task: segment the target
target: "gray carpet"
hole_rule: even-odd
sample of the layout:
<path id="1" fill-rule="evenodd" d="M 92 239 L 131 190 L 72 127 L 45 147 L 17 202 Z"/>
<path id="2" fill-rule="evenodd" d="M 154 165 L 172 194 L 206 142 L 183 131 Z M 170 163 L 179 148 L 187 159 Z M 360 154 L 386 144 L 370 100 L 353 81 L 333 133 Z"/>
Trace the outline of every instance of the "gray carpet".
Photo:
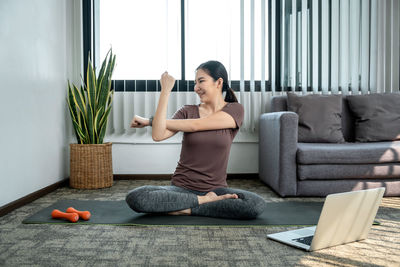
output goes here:
<path id="1" fill-rule="evenodd" d="M 400 266 L 400 198 L 384 198 L 376 218 L 381 222 L 381 226 L 373 226 L 368 239 L 361 242 L 357 242 L 309 253 L 266 239 L 266 234 L 299 228 L 291 226 L 265 227 L 249 227 L 189 226 L 185 227 L 131 226 L 118 227 L 106 225 L 59 225 L 37 224 L 32 225 L 22 224 L 22 220 L 61 199 L 102 200 L 122 200 L 130 189 L 146 184 L 161 185 L 168 185 L 170 181 L 145 181 L 116 181 L 112 188 L 97 190 L 81 190 L 62 188 L 10 213 L 0 219 L 0 266 L 230 266 L 396 266 Z M 309 201 L 322 202 L 323 198 L 280 198 L 267 187 L 257 180 L 236 179 L 228 181 L 229 186 L 252 191 L 262 195 L 267 202 L 300 201 Z"/>

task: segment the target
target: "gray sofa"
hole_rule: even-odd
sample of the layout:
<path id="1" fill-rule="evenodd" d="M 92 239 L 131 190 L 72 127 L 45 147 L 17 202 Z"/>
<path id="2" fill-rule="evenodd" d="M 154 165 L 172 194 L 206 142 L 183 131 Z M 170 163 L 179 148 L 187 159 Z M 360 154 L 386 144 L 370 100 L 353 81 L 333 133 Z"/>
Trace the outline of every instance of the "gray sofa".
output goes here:
<path id="1" fill-rule="evenodd" d="M 359 143 L 354 142 L 354 118 L 350 110 L 345 95 L 342 99 L 342 130 L 346 143 L 298 143 L 298 117 L 296 113 L 287 111 L 287 96 L 282 96 L 272 97 L 271 113 L 265 113 L 260 116 L 259 133 L 259 178 L 281 196 L 324 196 L 334 193 L 373 188 L 382 186 L 386 188 L 385 196 L 400 196 L 400 141 Z"/>

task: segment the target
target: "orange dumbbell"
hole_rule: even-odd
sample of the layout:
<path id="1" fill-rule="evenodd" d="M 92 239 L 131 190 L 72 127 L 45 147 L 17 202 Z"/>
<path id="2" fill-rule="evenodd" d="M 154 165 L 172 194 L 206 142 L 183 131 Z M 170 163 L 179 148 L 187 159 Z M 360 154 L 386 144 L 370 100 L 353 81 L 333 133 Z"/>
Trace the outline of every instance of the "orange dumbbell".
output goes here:
<path id="1" fill-rule="evenodd" d="M 89 220 L 91 216 L 91 213 L 88 211 L 81 211 L 77 210 L 72 207 L 70 207 L 65 211 L 68 213 L 77 213 L 81 219 L 82 218 L 84 220 Z"/>
<path id="2" fill-rule="evenodd" d="M 61 210 L 54 209 L 51 214 L 52 218 L 61 218 L 66 219 L 70 221 L 75 223 L 76 222 L 79 220 L 79 215 L 76 213 L 66 213 L 59 211 Z"/>

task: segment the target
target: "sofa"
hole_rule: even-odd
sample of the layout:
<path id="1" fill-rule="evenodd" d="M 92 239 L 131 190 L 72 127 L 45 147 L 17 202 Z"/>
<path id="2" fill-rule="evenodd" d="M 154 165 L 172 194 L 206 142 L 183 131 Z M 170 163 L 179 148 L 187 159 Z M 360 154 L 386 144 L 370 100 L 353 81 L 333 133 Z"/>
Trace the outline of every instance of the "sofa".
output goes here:
<path id="1" fill-rule="evenodd" d="M 261 114 L 259 122 L 259 175 L 260 179 L 282 197 L 297 196 L 309 196 L 324 197 L 329 194 L 380 187 L 386 187 L 385 196 L 400 196 L 400 140 L 368 141 L 358 142 L 355 138 L 355 128 L 367 120 L 363 118 L 356 117 L 349 104 L 349 96 L 340 95 L 341 107 L 339 118 L 341 122 L 340 129 L 343 136 L 343 142 L 299 142 L 299 114 L 293 111 L 288 110 L 288 95 L 273 96 L 271 103 L 271 112 Z M 389 105 L 396 110 L 388 110 L 390 116 L 398 112 L 400 116 L 396 102 L 400 108 L 400 103 L 397 98 Z M 362 108 L 376 108 L 375 100 L 363 103 Z M 316 109 L 314 114 L 318 115 L 320 111 Z M 386 129 L 374 129 L 382 132 Z M 371 112 L 376 114 L 380 110 Z"/>

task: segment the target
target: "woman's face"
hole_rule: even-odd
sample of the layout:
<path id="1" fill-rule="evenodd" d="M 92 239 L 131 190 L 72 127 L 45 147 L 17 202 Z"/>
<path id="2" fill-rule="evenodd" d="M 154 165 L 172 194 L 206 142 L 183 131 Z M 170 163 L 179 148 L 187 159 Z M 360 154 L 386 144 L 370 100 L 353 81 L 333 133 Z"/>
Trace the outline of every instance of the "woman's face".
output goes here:
<path id="1" fill-rule="evenodd" d="M 198 69 L 196 72 L 194 91 L 199 95 L 201 102 L 208 102 L 213 99 L 218 95 L 216 94 L 221 94 L 222 90 L 222 82 L 223 84 L 222 78 L 220 78 L 216 81 L 202 69 Z"/>

